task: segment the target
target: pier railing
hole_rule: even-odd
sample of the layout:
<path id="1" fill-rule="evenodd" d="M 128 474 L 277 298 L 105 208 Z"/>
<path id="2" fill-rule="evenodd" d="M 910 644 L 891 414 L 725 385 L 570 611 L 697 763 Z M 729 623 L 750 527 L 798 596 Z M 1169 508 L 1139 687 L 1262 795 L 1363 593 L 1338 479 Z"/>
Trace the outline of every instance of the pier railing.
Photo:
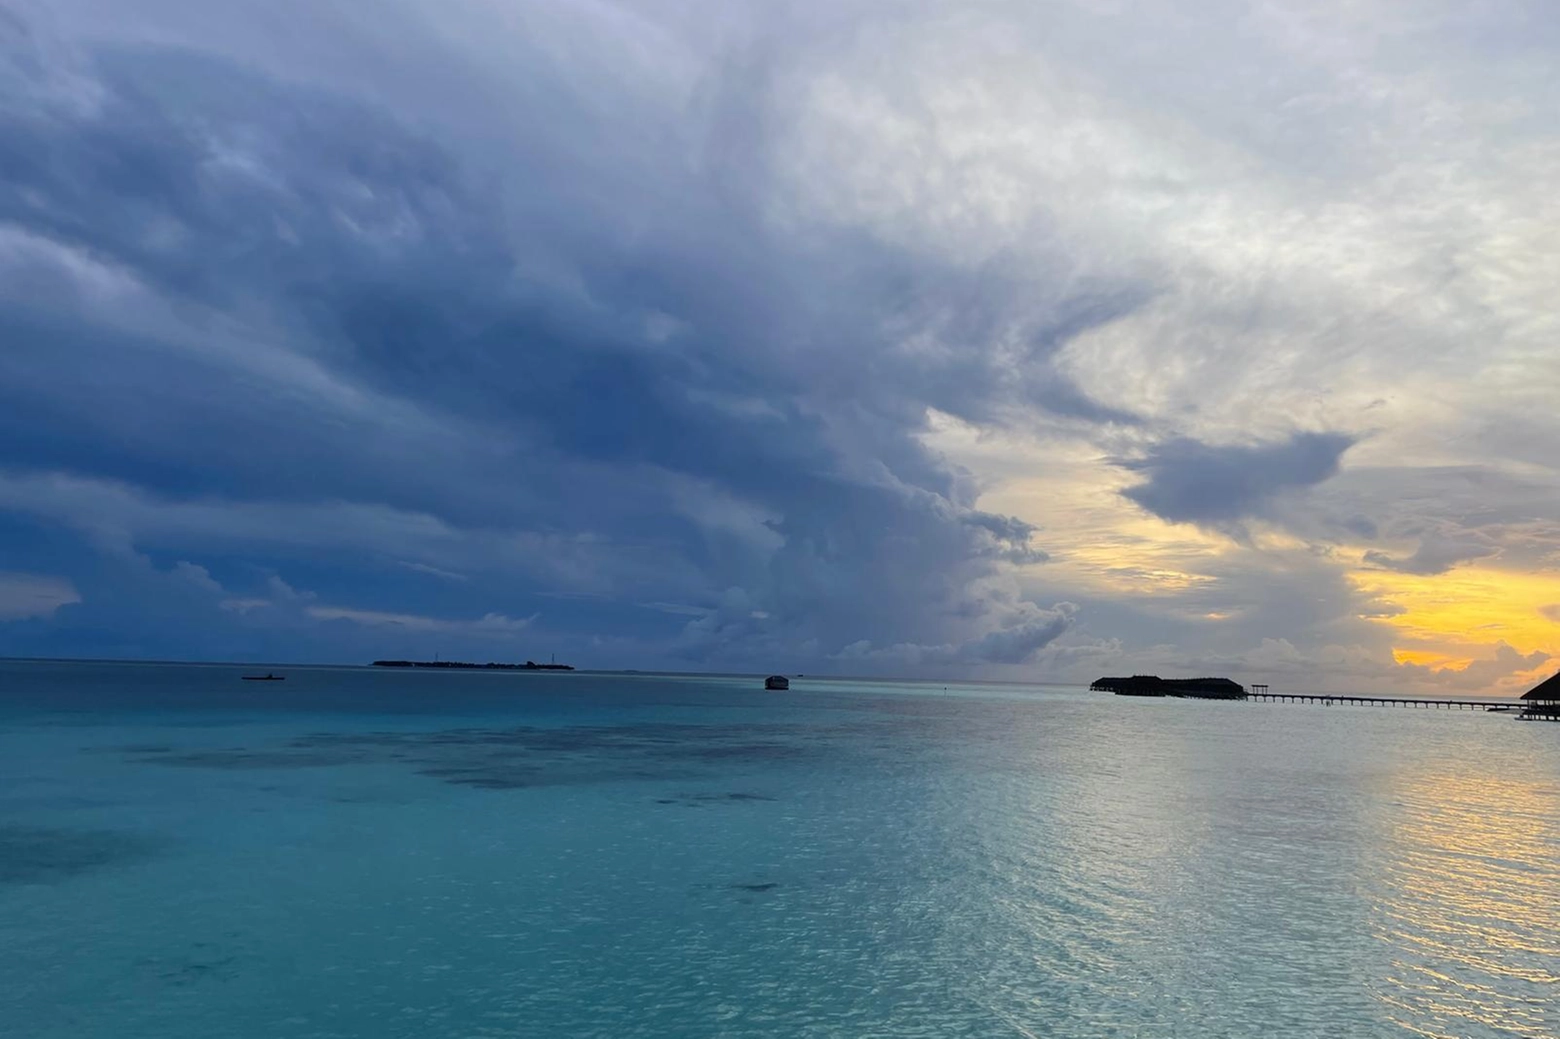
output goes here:
<path id="1" fill-rule="evenodd" d="M 1252 690 L 1247 697 L 1249 701 L 1320 704 L 1327 705 L 1404 707 L 1408 708 L 1485 710 L 1496 708 L 1503 711 L 1518 712 L 1534 706 L 1531 701 L 1527 702 L 1515 699 L 1460 700 L 1436 698 L 1410 698 L 1379 696 L 1355 696 L 1259 691 Z M 1543 717 L 1536 713 L 1528 716 Z"/>

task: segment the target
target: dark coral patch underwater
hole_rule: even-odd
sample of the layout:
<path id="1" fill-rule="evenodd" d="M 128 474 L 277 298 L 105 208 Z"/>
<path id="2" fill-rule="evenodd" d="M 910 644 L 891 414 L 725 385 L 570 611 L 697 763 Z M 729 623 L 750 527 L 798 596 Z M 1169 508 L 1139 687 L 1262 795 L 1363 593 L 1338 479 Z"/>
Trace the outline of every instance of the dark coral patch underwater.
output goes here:
<path id="1" fill-rule="evenodd" d="M 794 726 L 710 726 L 657 724 L 636 726 L 468 728 L 414 732 L 314 733 L 268 747 L 192 748 L 154 747 L 122 748 L 133 761 L 175 767 L 236 770 L 343 767 L 357 765 L 397 765 L 450 784 L 494 790 L 639 779 L 658 780 L 697 779 L 710 768 L 748 761 L 769 763 L 806 758 L 819 752 L 817 732 Z M 683 800 L 766 800 L 765 794 L 691 795 Z"/>
<path id="2" fill-rule="evenodd" d="M 140 834 L 115 831 L 15 825 L 0 825 L 0 884 L 26 884 L 53 883 L 97 870 L 135 863 L 153 857 L 162 846 L 162 841 Z"/>

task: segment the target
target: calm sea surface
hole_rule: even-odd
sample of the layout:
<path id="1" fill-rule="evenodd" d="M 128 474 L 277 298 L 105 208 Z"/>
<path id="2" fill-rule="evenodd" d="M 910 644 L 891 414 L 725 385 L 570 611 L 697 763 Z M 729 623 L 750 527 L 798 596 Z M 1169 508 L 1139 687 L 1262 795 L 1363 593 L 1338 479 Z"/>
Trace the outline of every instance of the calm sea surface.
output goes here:
<path id="1" fill-rule="evenodd" d="M 9 1039 L 551 1036 L 1560 1037 L 1560 725 L 1522 724 L 1496 714 L 1141 700 L 1042 687 L 962 687 L 797 680 L 789 694 L 765 694 L 754 679 L 410 672 L 288 667 L 286 683 L 243 683 L 234 667 L 0 663 L 0 1033 Z"/>

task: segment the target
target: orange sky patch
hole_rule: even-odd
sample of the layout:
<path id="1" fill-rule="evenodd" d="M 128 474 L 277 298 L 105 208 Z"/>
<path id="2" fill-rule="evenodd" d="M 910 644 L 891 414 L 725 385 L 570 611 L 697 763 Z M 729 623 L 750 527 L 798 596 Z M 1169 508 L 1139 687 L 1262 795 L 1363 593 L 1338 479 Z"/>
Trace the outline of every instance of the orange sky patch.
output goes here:
<path id="1" fill-rule="evenodd" d="M 1374 570 L 1355 571 L 1350 577 L 1363 592 L 1403 608 L 1403 614 L 1381 620 L 1395 628 L 1400 639 L 1395 653 L 1400 661 L 1441 667 L 1488 655 L 1488 649 L 1503 641 L 1524 653 L 1540 650 L 1553 653 L 1560 649 L 1560 625 L 1541 612 L 1543 607 L 1560 602 L 1560 574 L 1504 571 L 1486 566 L 1470 566 L 1439 575 L 1413 575 Z"/>

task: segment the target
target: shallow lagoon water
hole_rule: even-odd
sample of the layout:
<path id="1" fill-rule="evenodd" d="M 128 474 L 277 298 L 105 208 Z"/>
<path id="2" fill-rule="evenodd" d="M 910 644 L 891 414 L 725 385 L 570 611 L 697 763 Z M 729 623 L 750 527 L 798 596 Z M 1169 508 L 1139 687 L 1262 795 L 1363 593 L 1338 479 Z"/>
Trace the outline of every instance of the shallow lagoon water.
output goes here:
<path id="1" fill-rule="evenodd" d="M 286 683 L 242 683 L 231 666 L 0 663 L 0 1034 L 22 1037 L 673 1036 L 1558 1036 L 1560 1022 L 1560 729 L 1487 714 L 1127 699 L 1068 689 L 796 681 L 788 694 L 763 693 L 756 679 L 569 674 L 409 673 L 340 668 L 286 668 Z"/>

